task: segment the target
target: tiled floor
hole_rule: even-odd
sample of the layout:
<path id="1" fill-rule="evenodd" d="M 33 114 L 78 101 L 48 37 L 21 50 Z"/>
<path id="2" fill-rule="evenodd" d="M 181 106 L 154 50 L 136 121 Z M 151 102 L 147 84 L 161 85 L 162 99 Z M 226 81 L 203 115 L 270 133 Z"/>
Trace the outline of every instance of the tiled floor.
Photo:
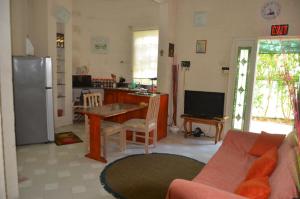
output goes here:
<path id="1" fill-rule="evenodd" d="M 112 199 L 114 198 L 103 189 L 99 182 L 99 175 L 105 166 L 105 164 L 85 158 L 84 155 L 86 152 L 86 145 L 85 142 L 82 143 L 60 146 L 53 144 L 42 144 L 17 147 L 17 153 L 19 177 L 23 181 L 19 183 L 20 199 L 97 199 L 101 198 L 106 199 Z M 194 138 L 184 139 L 182 134 L 174 134 L 170 133 L 166 138 L 158 142 L 158 146 L 152 152 L 171 153 L 185 155 L 206 163 L 217 150 L 221 143 L 214 145 L 213 139 L 205 138 Z M 130 154 L 143 153 L 143 147 L 139 145 L 128 144 L 126 152 L 119 152 L 117 139 L 112 138 L 109 143 L 108 156 L 108 161 L 110 162 Z M 68 126 L 56 130 L 57 132 L 72 131 L 85 141 L 84 126 L 80 124 Z"/>

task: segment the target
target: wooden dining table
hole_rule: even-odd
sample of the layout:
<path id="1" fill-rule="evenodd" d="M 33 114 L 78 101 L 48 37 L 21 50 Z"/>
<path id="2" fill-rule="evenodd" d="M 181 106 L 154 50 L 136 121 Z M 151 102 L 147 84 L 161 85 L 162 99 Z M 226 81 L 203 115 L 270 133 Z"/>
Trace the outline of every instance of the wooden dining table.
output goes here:
<path id="1" fill-rule="evenodd" d="M 87 115 L 89 120 L 89 132 L 90 136 L 89 143 L 90 141 L 89 153 L 85 155 L 85 156 L 94 160 L 95 160 L 106 163 L 108 161 L 102 156 L 101 155 L 101 120 L 104 120 L 114 116 L 125 114 L 134 111 L 142 109 L 144 109 L 148 105 L 143 103 L 139 104 L 113 103 L 115 104 L 110 104 L 99 106 L 101 107 L 85 108 L 80 108 L 75 111 Z"/>

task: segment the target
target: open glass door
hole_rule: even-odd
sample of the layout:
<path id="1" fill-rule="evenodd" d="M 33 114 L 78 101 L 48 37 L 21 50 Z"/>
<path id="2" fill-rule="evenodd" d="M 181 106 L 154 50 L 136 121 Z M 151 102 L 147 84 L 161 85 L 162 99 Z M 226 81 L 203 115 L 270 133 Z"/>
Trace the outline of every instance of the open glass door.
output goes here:
<path id="1" fill-rule="evenodd" d="M 290 78 L 295 84 L 299 82 L 300 70 L 300 39 L 275 39 L 264 39 L 258 41 L 258 48 L 256 69 L 255 76 L 252 107 L 250 126 L 250 131 L 260 133 L 262 130 L 270 133 L 275 133 L 286 134 L 292 131 L 294 122 L 293 121 L 293 113 L 292 104 L 290 100 L 289 93 L 285 78 Z M 285 77 L 287 72 L 290 77 Z"/>
<path id="2" fill-rule="evenodd" d="M 228 124 L 231 128 L 239 130 L 248 131 L 249 127 L 251 108 L 253 85 L 252 83 L 254 79 L 255 69 L 256 44 L 256 40 L 236 40 L 233 45 L 232 54 L 233 54 L 231 63 L 232 67 L 229 78 L 228 92 L 227 93 L 226 115 L 231 116 Z"/>
<path id="3" fill-rule="evenodd" d="M 230 74 L 229 81 L 226 110 L 226 114 L 231 116 L 230 125 L 231 128 L 245 131 L 258 132 L 265 131 L 271 133 L 289 133 L 293 128 L 293 112 L 288 90 L 284 74 L 288 72 L 289 78 L 293 80 L 295 84 L 299 82 L 300 72 L 300 38 L 296 39 L 290 39 L 286 38 L 282 39 L 277 38 L 273 39 L 253 40 L 249 41 L 241 40 L 236 41 L 232 52 L 234 56 L 232 62 L 233 69 Z"/>

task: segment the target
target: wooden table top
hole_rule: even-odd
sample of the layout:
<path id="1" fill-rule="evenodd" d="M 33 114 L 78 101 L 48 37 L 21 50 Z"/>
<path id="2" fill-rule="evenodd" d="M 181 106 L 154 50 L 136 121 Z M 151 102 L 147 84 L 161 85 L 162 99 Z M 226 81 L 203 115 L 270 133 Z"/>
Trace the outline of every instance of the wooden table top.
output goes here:
<path id="1" fill-rule="evenodd" d="M 131 104 L 119 103 L 115 103 L 113 104 L 103 105 L 99 107 L 87 108 L 79 108 L 75 111 L 77 112 L 89 115 L 93 115 L 98 116 L 102 118 L 106 118 L 122 114 L 133 111 L 142 109 L 147 107 L 147 104 L 144 103 L 140 104 Z"/>

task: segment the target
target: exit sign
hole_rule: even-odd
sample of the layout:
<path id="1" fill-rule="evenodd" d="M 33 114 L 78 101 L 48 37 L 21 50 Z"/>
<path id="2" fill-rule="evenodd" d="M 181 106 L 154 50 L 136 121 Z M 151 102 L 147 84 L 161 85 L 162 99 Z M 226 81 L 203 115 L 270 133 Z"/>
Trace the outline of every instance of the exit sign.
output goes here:
<path id="1" fill-rule="evenodd" d="M 288 29 L 289 25 L 287 24 L 284 24 L 280 25 L 272 25 L 271 28 L 271 36 L 278 36 L 287 35 L 288 33 Z"/>

